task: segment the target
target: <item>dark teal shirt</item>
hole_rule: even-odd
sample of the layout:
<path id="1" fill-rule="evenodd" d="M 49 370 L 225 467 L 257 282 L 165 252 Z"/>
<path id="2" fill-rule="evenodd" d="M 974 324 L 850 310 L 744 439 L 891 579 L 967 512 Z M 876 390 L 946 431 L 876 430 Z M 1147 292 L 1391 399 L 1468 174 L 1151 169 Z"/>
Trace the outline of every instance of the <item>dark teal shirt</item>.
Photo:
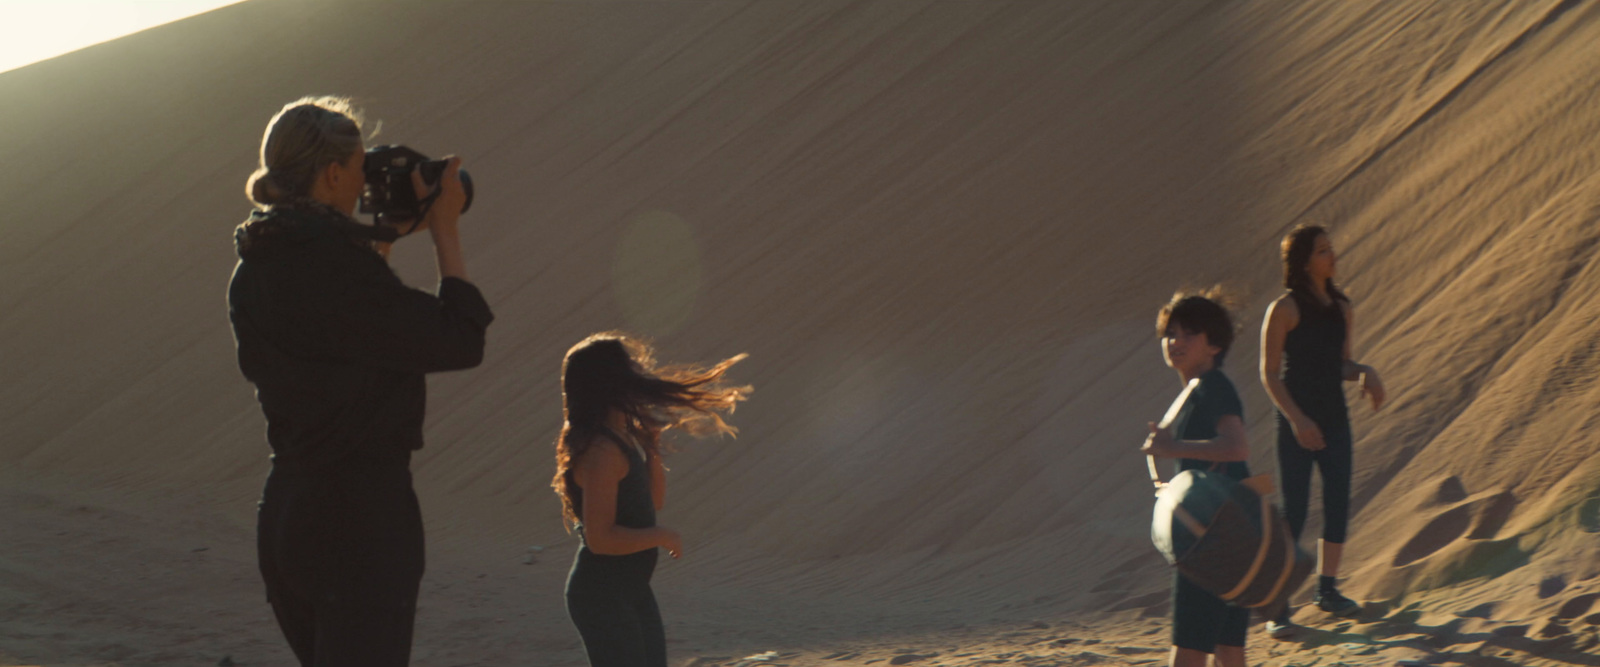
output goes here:
<path id="1" fill-rule="evenodd" d="M 1174 437 L 1180 440 L 1211 440 L 1218 436 L 1217 424 L 1224 416 L 1233 415 L 1243 419 L 1242 403 L 1231 380 L 1219 369 L 1213 369 L 1201 376 L 1199 385 L 1190 395 L 1173 427 Z M 1199 469 L 1221 472 L 1235 479 L 1244 479 L 1250 476 L 1247 463 L 1243 461 L 1227 462 L 1218 462 L 1193 459 L 1178 459 L 1178 471 Z"/>

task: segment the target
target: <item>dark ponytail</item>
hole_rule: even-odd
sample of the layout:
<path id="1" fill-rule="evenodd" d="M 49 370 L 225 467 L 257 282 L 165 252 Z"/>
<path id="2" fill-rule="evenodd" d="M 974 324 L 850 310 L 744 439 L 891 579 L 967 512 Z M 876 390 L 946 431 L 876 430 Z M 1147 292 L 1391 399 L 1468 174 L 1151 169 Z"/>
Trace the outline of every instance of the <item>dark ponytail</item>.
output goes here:
<path id="1" fill-rule="evenodd" d="M 1283 266 L 1283 286 L 1291 292 L 1309 296 L 1313 293 L 1313 286 L 1306 269 L 1318 238 L 1327 235 L 1326 229 L 1318 225 L 1303 225 L 1292 230 L 1281 242 L 1281 254 Z M 1329 277 L 1324 286 L 1331 299 L 1348 303 L 1349 299 Z"/>

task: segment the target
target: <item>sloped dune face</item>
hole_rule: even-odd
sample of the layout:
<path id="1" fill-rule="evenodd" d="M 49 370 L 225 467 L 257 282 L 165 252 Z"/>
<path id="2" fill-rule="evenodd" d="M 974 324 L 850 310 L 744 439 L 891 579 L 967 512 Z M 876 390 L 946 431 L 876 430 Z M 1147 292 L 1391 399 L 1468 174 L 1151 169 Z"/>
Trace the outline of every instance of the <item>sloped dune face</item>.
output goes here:
<path id="1" fill-rule="evenodd" d="M 1465 5 L 957 2 L 370 4 L 254 1 L 0 76 L 0 155 L 14 168 L 0 186 L 8 211 L 0 248 L 1 458 L 10 475 L 46 474 L 135 494 L 190 487 L 247 511 L 267 467 L 262 418 L 234 363 L 222 296 L 232 262 L 230 230 L 249 210 L 242 193 L 266 119 L 284 102 L 309 93 L 353 94 L 383 126 L 379 141 L 464 156 L 479 195 L 464 225 L 471 274 L 499 314 L 484 367 L 432 380 L 427 446 L 414 461 L 433 537 L 449 554 L 549 542 L 563 535 L 549 482 L 561 353 L 584 334 L 616 327 L 652 337 L 667 360 L 708 360 L 751 352 L 734 374 L 757 391 L 735 417 L 737 441 L 680 443 L 665 520 L 704 546 L 700 559 L 663 582 L 803 582 L 809 591 L 978 595 L 997 603 L 1040 595 L 1039 571 L 1077 607 L 1100 608 L 1161 584 L 1147 555 L 1148 483 L 1135 446 L 1179 385 L 1161 364 L 1151 321 L 1174 287 L 1227 281 L 1239 288 L 1243 332 L 1226 365 L 1245 397 L 1257 469 L 1272 470 L 1270 408 L 1254 377 L 1260 312 L 1277 291 L 1277 238 L 1299 222 L 1331 225 L 1357 313 L 1356 356 L 1384 370 L 1394 404 L 1377 415 L 1357 405 L 1357 517 L 1350 558 L 1387 592 L 1472 578 L 1440 565 L 1478 540 L 1506 540 L 1579 515 L 1597 489 L 1592 450 L 1597 215 L 1595 77 L 1600 71 L 1600 9 L 1557 2 Z M 431 283 L 431 253 L 421 239 L 401 243 L 393 263 L 411 284 Z M 1421 500 L 1413 490 L 1453 475 L 1465 489 L 1455 505 Z M 1429 529 L 1447 511 L 1464 528 Z M 1587 548 L 1551 538 L 1547 551 Z"/>

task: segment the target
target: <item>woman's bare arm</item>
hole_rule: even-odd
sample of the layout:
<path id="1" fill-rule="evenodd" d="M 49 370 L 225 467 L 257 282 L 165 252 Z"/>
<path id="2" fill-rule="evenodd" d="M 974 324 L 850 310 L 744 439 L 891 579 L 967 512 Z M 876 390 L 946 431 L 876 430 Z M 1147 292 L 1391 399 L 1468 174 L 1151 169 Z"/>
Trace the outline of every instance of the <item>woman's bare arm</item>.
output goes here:
<path id="1" fill-rule="evenodd" d="M 583 491 L 582 521 L 585 541 L 590 550 L 602 555 L 625 555 L 657 547 L 667 548 L 676 558 L 681 551 L 680 539 L 675 531 L 661 527 L 643 528 L 632 528 L 615 525 L 618 483 L 627 475 L 629 464 L 624 454 L 615 447 L 597 441 L 590 446 L 575 463 L 573 471 L 575 481 Z"/>
<path id="2" fill-rule="evenodd" d="M 649 457 L 649 463 L 651 478 L 651 488 L 654 507 L 658 512 L 664 509 L 666 484 L 665 473 L 666 469 L 661 455 L 657 453 Z"/>
<path id="3" fill-rule="evenodd" d="M 1261 337 L 1260 380 L 1273 404 L 1289 421 L 1301 446 L 1314 451 L 1324 447 L 1320 431 L 1294 401 L 1281 377 L 1283 356 L 1283 347 L 1287 334 L 1297 326 L 1299 318 L 1298 308 L 1293 299 L 1286 295 L 1280 297 L 1270 306 L 1264 319 Z"/>
<path id="4" fill-rule="evenodd" d="M 1293 300 L 1285 296 L 1274 301 L 1269 307 L 1265 316 L 1261 335 L 1260 380 L 1270 399 L 1277 409 L 1292 421 L 1303 418 L 1304 414 L 1292 398 L 1282 380 L 1283 345 L 1288 332 L 1298 325 L 1298 309 Z"/>
<path id="5" fill-rule="evenodd" d="M 1366 368 L 1361 364 L 1353 360 L 1352 343 L 1354 326 L 1353 319 L 1353 306 L 1346 302 L 1340 300 L 1337 304 L 1341 309 L 1346 330 L 1344 340 L 1342 354 L 1343 361 L 1342 374 L 1344 381 L 1358 381 Z"/>
<path id="6" fill-rule="evenodd" d="M 1339 301 L 1344 317 L 1346 332 L 1343 354 L 1343 380 L 1348 381 L 1355 381 L 1360 383 L 1362 394 L 1370 399 L 1374 410 L 1380 410 L 1386 399 L 1386 391 L 1377 370 L 1370 366 L 1353 361 L 1352 344 L 1354 336 L 1354 321 L 1353 306 L 1347 302 Z"/>

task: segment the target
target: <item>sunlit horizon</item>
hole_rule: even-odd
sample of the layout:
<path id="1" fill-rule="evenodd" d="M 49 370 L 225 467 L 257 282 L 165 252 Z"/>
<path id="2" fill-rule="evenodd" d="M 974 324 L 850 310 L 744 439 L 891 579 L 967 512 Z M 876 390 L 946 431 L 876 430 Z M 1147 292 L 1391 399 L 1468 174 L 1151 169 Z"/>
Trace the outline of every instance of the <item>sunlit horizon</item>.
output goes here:
<path id="1" fill-rule="evenodd" d="M 12 70 L 151 28 L 242 1 L 238 0 L 0 0 L 0 14 L 7 18 L 0 25 L 0 73 Z"/>

